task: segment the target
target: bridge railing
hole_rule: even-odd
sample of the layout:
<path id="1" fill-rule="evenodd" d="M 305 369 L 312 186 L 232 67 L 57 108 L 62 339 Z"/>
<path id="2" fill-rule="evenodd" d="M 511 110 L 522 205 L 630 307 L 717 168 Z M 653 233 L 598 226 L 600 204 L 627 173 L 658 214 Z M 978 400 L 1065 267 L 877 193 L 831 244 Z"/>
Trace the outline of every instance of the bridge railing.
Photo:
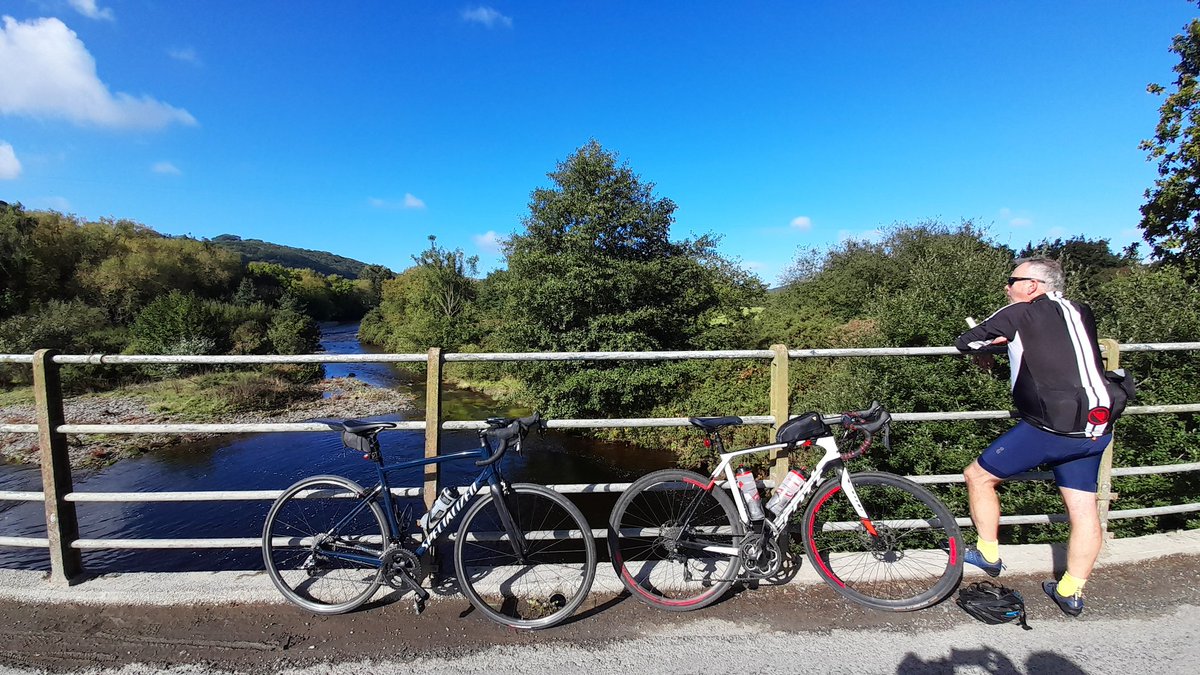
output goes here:
<path id="1" fill-rule="evenodd" d="M 45 502 L 47 537 L 0 536 L 0 546 L 48 548 L 52 583 L 68 583 L 82 575 L 81 549 L 183 549 L 259 547 L 259 538 L 80 539 L 75 504 L 90 502 L 158 502 L 275 500 L 284 490 L 222 491 L 97 492 L 73 490 L 67 434 L 176 434 L 329 432 L 329 427 L 320 423 L 243 424 L 70 424 L 65 420 L 59 370 L 64 365 L 196 364 L 201 365 L 329 363 L 425 363 L 426 373 L 426 419 L 398 423 L 398 429 L 425 432 L 425 455 L 430 458 L 440 453 L 440 430 L 480 429 L 486 425 L 481 421 L 443 419 L 441 404 L 446 362 L 593 361 L 655 361 L 705 359 L 754 359 L 770 361 L 769 412 L 765 415 L 741 415 L 746 424 L 771 425 L 771 433 L 790 416 L 789 362 L 793 359 L 896 356 L 909 357 L 959 355 L 953 347 L 830 349 L 790 350 L 779 344 L 768 350 L 637 352 L 444 353 L 435 347 L 424 354 L 390 354 L 255 356 L 67 355 L 44 349 L 32 355 L 0 355 L 0 363 L 29 364 L 33 369 L 37 424 L 0 423 L 0 433 L 38 434 L 43 491 L 0 491 L 0 500 Z M 1111 479 L 1118 476 L 1158 474 L 1200 470 L 1200 463 L 1113 468 L 1111 443 L 1102 460 L 1097 497 L 1105 529 L 1109 520 L 1200 511 L 1200 503 L 1186 503 L 1145 509 L 1111 510 Z M 548 422 L 551 428 L 679 427 L 688 425 L 687 418 L 628 418 L 624 419 L 558 419 Z M 1119 344 L 1111 340 L 1100 341 L 1108 370 L 1118 367 L 1120 352 L 1200 351 L 1200 342 Z M 1014 416 L 1007 409 L 892 414 L 896 422 L 1001 419 Z M 440 488 L 437 463 L 427 466 L 423 485 L 394 489 L 397 496 L 424 498 L 428 506 Z M 1200 402 L 1128 407 L 1126 415 L 1200 412 Z M 629 486 L 623 483 L 551 485 L 563 493 L 621 492 Z M 1002 517 L 1002 525 L 1065 522 L 1065 514 L 1032 514 Z M 788 454 L 777 450 L 771 457 L 771 477 L 765 484 L 771 488 L 788 470 Z M 961 474 L 908 476 L 919 483 L 962 483 Z M 1053 476 L 1047 472 L 1031 472 L 1015 478 L 1039 481 Z M 969 524 L 969 518 L 959 517 L 960 524 Z"/>

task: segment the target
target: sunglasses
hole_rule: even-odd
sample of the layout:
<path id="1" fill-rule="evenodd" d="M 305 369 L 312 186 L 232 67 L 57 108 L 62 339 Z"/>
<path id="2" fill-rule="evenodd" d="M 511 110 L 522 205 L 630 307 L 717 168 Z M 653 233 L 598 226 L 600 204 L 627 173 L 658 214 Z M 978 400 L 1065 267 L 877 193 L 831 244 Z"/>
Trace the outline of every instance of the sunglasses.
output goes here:
<path id="1" fill-rule="evenodd" d="M 1015 283 L 1021 281 L 1033 281 L 1042 283 L 1046 283 L 1042 280 L 1037 278 L 1011 276 L 1007 278 L 1007 286 L 1011 286 Z"/>

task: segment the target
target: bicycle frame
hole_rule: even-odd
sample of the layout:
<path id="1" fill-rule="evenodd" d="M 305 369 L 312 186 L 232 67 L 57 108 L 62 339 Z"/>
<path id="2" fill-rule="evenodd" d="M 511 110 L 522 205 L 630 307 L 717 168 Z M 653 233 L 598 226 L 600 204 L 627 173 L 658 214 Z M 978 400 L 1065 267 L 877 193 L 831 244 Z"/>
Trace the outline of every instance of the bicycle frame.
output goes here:
<path id="1" fill-rule="evenodd" d="M 841 452 L 833 436 L 823 436 L 813 442 L 825 451 L 804 484 L 774 518 L 765 518 L 764 523 L 774 537 L 786 530 L 791 516 L 824 481 L 829 472 L 839 472 L 841 487 L 867 531 L 874 535 L 875 529 L 859 498 L 841 457 Z M 776 443 L 728 452 L 719 452 L 720 461 L 710 476 L 710 482 L 706 489 L 713 489 L 720 477 L 724 475 L 727 486 L 732 486 L 731 493 L 743 525 L 750 526 L 751 522 L 743 493 L 737 488 L 733 460 L 741 456 L 789 447 L 787 443 Z M 727 554 L 737 554 L 740 550 L 723 547 L 704 546 L 703 550 Z M 723 445 L 718 436 L 718 443 L 723 451 Z"/>
<path id="2" fill-rule="evenodd" d="M 395 502 L 388 479 L 388 472 L 446 462 L 468 459 L 486 459 L 492 454 L 485 441 L 481 440 L 481 448 L 432 458 L 422 458 L 385 465 L 381 462 L 377 463 L 378 484 L 372 489 L 356 497 L 360 502 L 330 528 L 329 532 L 336 532 L 352 520 L 377 499 L 382 503 L 389 530 L 389 541 L 383 542 L 381 553 L 397 543 L 402 535 L 399 522 L 396 517 Z M 503 478 L 498 463 L 486 466 L 469 486 L 460 489 L 460 494 L 413 552 L 417 556 L 423 556 L 451 525 L 468 503 L 486 487 L 490 489 L 497 503 L 504 527 L 518 551 L 524 551 L 526 544 L 523 535 L 516 526 L 503 500 Z M 341 551 L 322 549 L 322 554 L 329 558 L 350 561 L 376 567 L 383 565 L 381 557 L 361 555 Z"/>

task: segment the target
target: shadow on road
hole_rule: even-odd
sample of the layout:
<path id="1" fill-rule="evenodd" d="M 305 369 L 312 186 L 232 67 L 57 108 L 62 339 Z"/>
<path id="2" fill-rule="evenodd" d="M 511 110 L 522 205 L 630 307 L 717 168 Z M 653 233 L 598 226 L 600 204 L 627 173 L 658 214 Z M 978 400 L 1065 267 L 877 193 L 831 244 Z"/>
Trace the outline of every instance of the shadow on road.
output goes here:
<path id="1" fill-rule="evenodd" d="M 1035 652 L 1027 658 L 1023 668 L 1018 668 L 1008 656 L 994 649 L 985 649 L 963 650 L 954 649 L 947 658 L 927 661 L 910 652 L 897 668 L 897 675 L 918 675 L 930 673 L 946 674 L 958 672 L 960 668 L 967 672 L 977 672 L 981 671 L 994 675 L 1022 675 L 1026 673 L 1065 675 L 1086 675 L 1084 670 L 1068 659 L 1058 654 L 1047 652 Z"/>

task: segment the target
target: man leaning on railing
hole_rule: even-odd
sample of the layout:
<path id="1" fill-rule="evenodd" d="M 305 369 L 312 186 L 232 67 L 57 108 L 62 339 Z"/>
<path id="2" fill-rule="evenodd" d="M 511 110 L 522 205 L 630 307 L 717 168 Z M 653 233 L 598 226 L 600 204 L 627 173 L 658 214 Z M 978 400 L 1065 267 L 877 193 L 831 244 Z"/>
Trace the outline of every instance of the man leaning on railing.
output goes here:
<path id="1" fill-rule="evenodd" d="M 1046 581 L 1042 588 L 1066 615 L 1078 616 L 1084 607 L 1082 592 L 1103 543 L 1096 498 L 1098 472 L 1102 455 L 1111 440 L 1112 424 L 1126 402 L 1121 389 L 1108 383 L 1098 345 L 1094 317 L 1089 306 L 1063 298 L 1064 274 L 1058 262 L 1042 257 L 1022 260 L 1007 280 L 1006 293 L 1011 302 L 980 323 L 958 337 L 956 347 L 963 352 L 994 352 L 1006 348 L 1010 359 L 1013 399 L 1021 420 L 993 443 L 965 471 L 971 516 L 978 534 L 977 545 L 966 550 L 964 560 L 996 578 L 1004 567 L 999 552 L 998 533 L 1000 510 L 996 486 L 1005 479 L 1043 464 L 1051 466 L 1070 520 L 1067 569 L 1059 581 Z"/>

